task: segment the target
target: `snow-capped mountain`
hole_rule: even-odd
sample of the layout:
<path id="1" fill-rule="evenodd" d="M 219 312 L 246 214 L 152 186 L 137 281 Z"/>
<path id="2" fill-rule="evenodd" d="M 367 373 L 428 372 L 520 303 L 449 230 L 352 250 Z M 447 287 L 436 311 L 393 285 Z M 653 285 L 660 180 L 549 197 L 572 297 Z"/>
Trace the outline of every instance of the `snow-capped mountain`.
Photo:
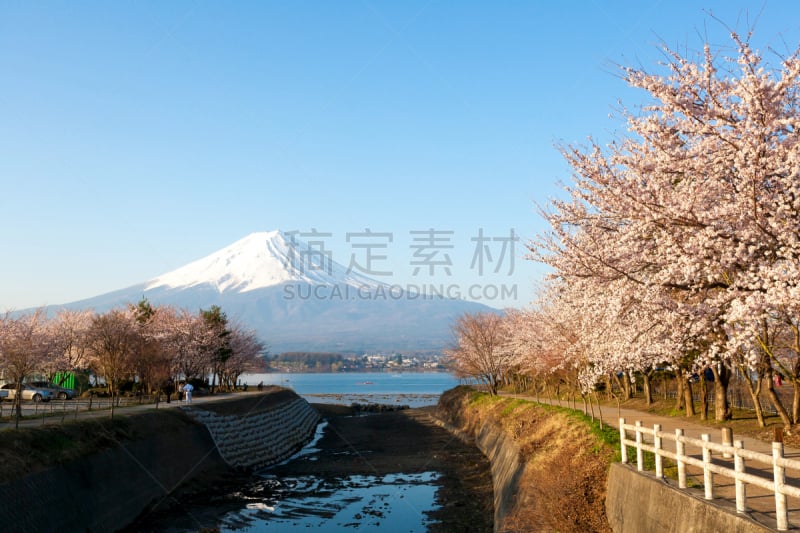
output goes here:
<path id="1" fill-rule="evenodd" d="M 400 297 L 388 285 L 351 271 L 334 261 L 323 251 L 300 241 L 292 234 L 273 231 L 254 233 L 210 255 L 143 283 L 88 299 L 52 307 L 89 308 L 101 312 L 146 298 L 155 305 L 171 305 L 192 310 L 219 305 L 230 318 L 256 331 L 272 352 L 293 351 L 338 351 L 383 350 L 410 351 L 443 349 L 452 341 L 450 327 L 456 317 L 465 312 L 494 310 L 481 304 L 445 298 L 423 298 L 413 294 Z"/>
<path id="2" fill-rule="evenodd" d="M 146 290 L 158 288 L 181 289 L 205 285 L 214 287 L 219 291 L 245 292 L 290 282 L 317 285 L 330 285 L 345 284 L 355 287 L 375 287 L 380 283 L 354 272 L 349 272 L 341 265 L 333 261 L 322 251 L 313 249 L 293 236 L 279 231 L 254 233 L 206 257 L 147 282 Z"/>

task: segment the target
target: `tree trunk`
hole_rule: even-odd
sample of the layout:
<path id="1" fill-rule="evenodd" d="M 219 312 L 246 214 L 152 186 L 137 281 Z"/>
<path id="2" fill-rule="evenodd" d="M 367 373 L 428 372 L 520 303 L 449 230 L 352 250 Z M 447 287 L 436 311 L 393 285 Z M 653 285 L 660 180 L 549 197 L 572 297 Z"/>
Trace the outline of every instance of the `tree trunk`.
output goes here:
<path id="1" fill-rule="evenodd" d="M 598 408 L 598 416 L 600 428 L 601 430 L 603 429 L 603 425 L 602 408 L 600 404 L 599 399 L 596 392 L 593 392 L 593 395 Z M 591 402 L 591 397 L 590 400 Z"/>
<path id="2" fill-rule="evenodd" d="M 727 391 L 731 373 L 730 369 L 722 363 L 718 363 L 711 366 L 712 371 L 714 375 L 715 409 L 715 420 L 719 422 L 732 419 L 732 411 L 727 396 Z"/>
<path id="3" fill-rule="evenodd" d="M 750 394 L 759 427 L 763 428 L 766 427 L 762 406 L 761 405 L 759 399 L 762 383 L 760 374 L 757 374 L 755 385 L 747 373 L 747 369 L 743 364 L 739 368 L 741 373 L 745 376 L 745 380 L 747 385 L 749 394 Z"/>
<path id="4" fill-rule="evenodd" d="M 790 434 L 792 424 L 788 413 L 776 393 L 774 388 L 773 379 L 773 371 L 770 369 L 764 379 L 767 385 L 766 392 L 768 397 L 775 408 L 785 427 L 786 435 Z"/>
<path id="5" fill-rule="evenodd" d="M 488 376 L 486 380 L 488 391 L 491 397 L 496 395 L 497 388 L 497 385 L 493 376 Z"/>
<path id="6" fill-rule="evenodd" d="M 676 387 L 676 400 L 674 408 L 677 411 L 683 410 L 685 407 L 685 395 L 686 379 L 682 370 L 678 369 L 675 371 Z"/>
<path id="7" fill-rule="evenodd" d="M 109 386 L 110 395 L 111 401 L 110 412 L 110 416 L 113 420 L 115 409 L 115 388 L 113 388 L 110 384 Z"/>
<path id="8" fill-rule="evenodd" d="M 685 380 L 684 385 L 684 394 L 685 414 L 687 418 L 695 415 L 693 392 L 692 384 L 689 380 Z"/>
<path id="9" fill-rule="evenodd" d="M 650 376 L 649 372 L 642 372 L 643 380 L 643 393 L 645 398 L 646 404 L 648 406 L 653 404 L 652 390 Z"/>
<path id="10" fill-rule="evenodd" d="M 622 381 L 624 388 L 624 399 L 627 400 L 631 399 L 633 396 L 633 390 L 632 385 L 629 374 L 623 372 Z"/>
<path id="11" fill-rule="evenodd" d="M 792 420 L 796 425 L 800 420 L 800 383 L 796 380 L 792 381 L 793 390 L 792 413 Z"/>
<path id="12" fill-rule="evenodd" d="M 15 416 L 14 414 L 15 422 L 15 429 L 19 429 L 19 423 L 22 415 L 21 408 L 21 391 L 19 386 L 15 396 L 14 402 L 14 406 Z"/>
<path id="13" fill-rule="evenodd" d="M 701 407 L 700 416 L 701 420 L 706 421 L 708 420 L 708 413 L 709 409 L 708 398 L 708 384 L 705 378 L 705 371 L 701 372 L 700 385 Z"/>

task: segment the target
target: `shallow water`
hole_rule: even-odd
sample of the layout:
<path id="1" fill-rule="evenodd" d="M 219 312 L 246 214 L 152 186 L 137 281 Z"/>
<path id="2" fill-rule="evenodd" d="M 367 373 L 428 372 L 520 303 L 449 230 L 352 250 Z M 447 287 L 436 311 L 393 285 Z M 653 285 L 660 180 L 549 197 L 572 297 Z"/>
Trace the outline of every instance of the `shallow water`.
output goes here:
<path id="1" fill-rule="evenodd" d="M 138 531 L 195 531 L 205 528 L 229 532 L 290 532 L 312 530 L 328 532 L 346 531 L 373 532 L 425 532 L 432 521 L 427 514 L 437 509 L 436 500 L 440 474 L 433 471 L 418 473 L 397 473 L 378 476 L 364 475 L 330 476 L 277 476 L 267 469 L 260 473 L 239 479 L 234 485 L 221 486 L 218 492 L 195 496 L 191 501 L 183 502 L 179 513 L 155 513 L 137 527 Z M 329 428 L 327 421 L 318 424 L 313 441 L 281 464 L 290 468 L 293 461 L 316 461 L 321 450 L 316 446 Z"/>
<path id="2" fill-rule="evenodd" d="M 435 405 L 443 392 L 458 385 L 461 381 L 451 374 L 443 372 L 374 372 L 372 373 L 283 373 L 247 374 L 242 376 L 242 382 L 252 387 L 261 382 L 265 385 L 278 385 L 290 388 L 310 402 L 323 403 L 337 403 L 347 405 L 351 403 L 383 403 L 393 405 L 408 405 L 412 407 Z"/>
<path id="3" fill-rule="evenodd" d="M 255 477 L 255 481 L 233 496 L 242 502 L 241 508 L 227 512 L 218 522 L 220 531 L 277 532 L 307 531 L 311 528 L 323 531 L 336 531 L 351 530 L 371 532 L 385 531 L 426 532 L 429 521 L 426 513 L 435 510 L 435 496 L 439 474 L 434 472 L 411 474 L 392 474 L 381 476 L 350 475 L 345 477 L 321 478 L 313 476 L 281 477 L 272 475 L 268 469 Z M 317 443 L 323 436 L 328 424 L 323 421 L 318 427 L 311 442 L 283 464 L 289 464 L 296 460 L 316 461 Z"/>
<path id="4" fill-rule="evenodd" d="M 410 474 L 398 473 L 382 476 L 349 475 L 341 477 L 290 476 L 278 477 L 268 470 L 260 474 L 240 479 L 233 485 L 219 488 L 217 493 L 201 495 L 180 505 L 181 511 L 152 516 L 140 529 L 150 531 L 196 531 L 202 528 L 217 528 L 221 531 L 269 532 L 318 531 L 359 531 L 424 532 L 431 522 L 427 514 L 436 510 L 436 493 L 441 483 L 439 473 L 433 471 Z M 342 404 L 361 403 L 376 403 L 417 407 L 436 404 L 442 392 L 457 385 L 458 379 L 447 373 L 331 373 L 325 374 L 251 374 L 242 378 L 252 388 L 260 382 L 292 388 L 309 402 Z M 293 460 L 315 461 L 320 450 L 315 446 L 328 425 L 324 423 L 319 425 L 313 441 L 284 463 L 290 465 Z"/>
<path id="5" fill-rule="evenodd" d="M 310 477 L 279 478 L 265 474 L 259 483 L 270 487 L 270 497 L 254 498 L 238 510 L 226 513 L 219 521 L 220 531 L 270 532 L 275 531 L 285 532 L 306 531 L 313 528 L 322 531 L 340 531 L 351 530 L 369 532 L 388 531 L 425 532 L 430 521 L 425 513 L 434 510 L 437 474 L 431 471 L 419 474 L 393 474 L 380 477 L 355 475 L 337 479 L 322 479 Z"/>

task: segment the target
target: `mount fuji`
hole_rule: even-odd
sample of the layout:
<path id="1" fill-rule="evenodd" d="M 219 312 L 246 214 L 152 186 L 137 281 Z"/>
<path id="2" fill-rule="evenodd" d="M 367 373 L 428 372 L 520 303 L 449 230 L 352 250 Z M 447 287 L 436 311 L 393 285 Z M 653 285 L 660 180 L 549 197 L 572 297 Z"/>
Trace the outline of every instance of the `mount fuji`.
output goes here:
<path id="1" fill-rule="evenodd" d="M 323 252 L 295 239 L 293 235 L 277 231 L 253 233 L 210 255 L 143 283 L 84 300 L 69 303 L 51 308 L 90 309 L 102 312 L 147 298 L 153 305 L 170 305 L 191 310 L 219 305 L 229 318 L 255 330 L 273 353 L 285 351 L 433 351 L 442 349 L 452 342 L 450 327 L 456 317 L 466 312 L 497 311 L 482 304 L 454 299 L 423 297 L 410 293 L 398 293 L 397 288 L 348 270 Z"/>

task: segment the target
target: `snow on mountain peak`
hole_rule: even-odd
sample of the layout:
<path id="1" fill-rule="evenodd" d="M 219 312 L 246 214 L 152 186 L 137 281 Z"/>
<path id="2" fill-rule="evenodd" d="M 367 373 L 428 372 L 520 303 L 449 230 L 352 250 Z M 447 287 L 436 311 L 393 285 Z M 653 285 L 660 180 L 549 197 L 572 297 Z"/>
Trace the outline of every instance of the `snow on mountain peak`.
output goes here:
<path id="1" fill-rule="evenodd" d="M 214 253 L 147 282 L 145 290 L 161 287 L 175 289 L 209 284 L 221 292 L 243 292 L 290 282 L 303 282 L 318 285 L 345 284 L 360 287 L 375 287 L 382 284 L 355 272 L 347 272 L 346 268 L 332 260 L 329 252 L 317 247 L 311 247 L 297 239 L 295 235 L 277 231 L 253 233 Z"/>

